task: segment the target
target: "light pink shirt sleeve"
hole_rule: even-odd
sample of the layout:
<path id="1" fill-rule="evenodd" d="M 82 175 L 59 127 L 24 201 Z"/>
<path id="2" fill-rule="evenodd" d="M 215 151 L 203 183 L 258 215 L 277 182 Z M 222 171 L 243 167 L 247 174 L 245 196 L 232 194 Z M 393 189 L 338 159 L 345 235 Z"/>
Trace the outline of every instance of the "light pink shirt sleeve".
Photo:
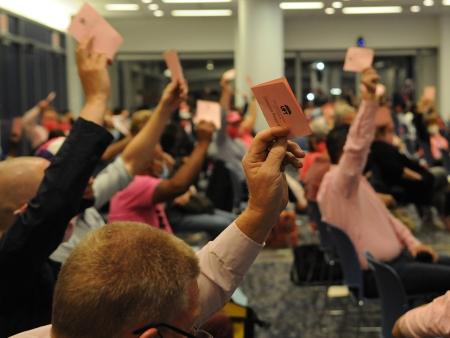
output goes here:
<path id="1" fill-rule="evenodd" d="M 362 174 L 366 164 L 371 145 L 373 141 L 375 132 L 375 121 L 378 104 L 374 101 L 363 101 L 360 106 L 358 113 L 350 129 L 344 149 L 343 154 L 338 164 L 338 174 L 334 183 L 339 190 L 343 193 L 344 197 L 349 198 L 356 190 L 360 181 L 359 179 Z"/>
<path id="2" fill-rule="evenodd" d="M 421 243 L 404 224 L 394 217 L 390 216 L 391 217 L 394 230 L 396 232 L 397 236 L 407 248 L 411 253 L 413 249 L 416 246 L 421 244 Z"/>
<path id="3" fill-rule="evenodd" d="M 263 246 L 246 236 L 238 227 L 235 223 L 232 223 L 213 241 L 209 243 L 197 253 L 199 260 L 201 273 L 197 280 L 200 292 L 201 315 L 197 324 L 201 324 L 213 314 L 222 308 L 242 281 L 243 277 L 250 267 L 259 253 Z"/>
<path id="4" fill-rule="evenodd" d="M 400 320 L 400 330 L 405 337 L 418 338 L 450 337 L 450 290 L 444 295 L 437 298 L 432 302 L 424 306 L 412 310 L 406 313 Z"/>

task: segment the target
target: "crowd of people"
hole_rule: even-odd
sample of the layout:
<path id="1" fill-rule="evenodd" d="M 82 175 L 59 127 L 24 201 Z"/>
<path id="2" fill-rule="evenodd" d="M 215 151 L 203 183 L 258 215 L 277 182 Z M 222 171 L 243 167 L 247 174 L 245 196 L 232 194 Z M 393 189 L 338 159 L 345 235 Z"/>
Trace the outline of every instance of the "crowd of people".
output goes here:
<path id="1" fill-rule="evenodd" d="M 368 293 L 377 294 L 377 286 L 364 254 L 369 251 L 376 259 L 389 265 L 397 272 L 408 294 L 433 293 L 442 295 L 426 306 L 412 310 L 399 319 L 394 329 L 395 337 L 419 337 L 450 336 L 449 311 L 450 259 L 421 242 L 412 232 L 424 227 L 450 230 L 450 197 L 447 178 L 450 168 L 448 139 L 450 135 L 431 98 L 425 95 L 415 104 L 411 91 L 401 91 L 390 101 L 386 94 L 377 92 L 380 79 L 375 69 L 366 69 L 361 76 L 361 94 L 359 98 L 343 98 L 304 108 L 313 132 L 309 137 L 288 141 L 289 128 L 274 127 L 255 133 L 257 103 L 254 98 L 243 108 L 235 106 L 232 79 L 221 78 L 221 128 L 205 120 L 195 124 L 186 81 L 173 79 L 165 88 L 157 106 L 131 113 L 124 109 L 109 110 L 110 82 L 107 56 L 92 51 L 90 40 L 78 44 L 77 65 L 86 103 L 76 119 L 69 111 L 59 115 L 52 106 L 53 93 L 11 123 L 9 143 L 0 166 L 0 336 L 69 338 L 84 337 L 208 337 L 205 324 L 218 313 L 238 286 L 268 238 L 290 198 L 296 202 L 297 212 L 304 213 L 308 204 L 317 203 L 324 222 L 343 230 L 351 240 L 358 255 Z M 413 204 L 421 224 L 414 227 L 394 216 L 395 208 Z M 197 253 L 177 235 L 205 232 L 210 240 Z M 222 322 L 215 337 L 230 337 Z M 287 164 L 295 167 L 295 174 L 286 169 Z"/>

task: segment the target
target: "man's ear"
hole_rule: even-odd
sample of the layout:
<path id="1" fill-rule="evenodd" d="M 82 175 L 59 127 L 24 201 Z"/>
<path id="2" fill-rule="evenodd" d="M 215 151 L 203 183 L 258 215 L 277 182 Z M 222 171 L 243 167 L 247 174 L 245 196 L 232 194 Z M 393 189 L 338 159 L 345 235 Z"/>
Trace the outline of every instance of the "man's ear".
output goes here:
<path id="1" fill-rule="evenodd" d="M 147 330 L 144 333 L 139 336 L 139 338 L 156 338 L 161 337 L 158 334 L 158 330 L 155 328 L 151 328 Z"/>

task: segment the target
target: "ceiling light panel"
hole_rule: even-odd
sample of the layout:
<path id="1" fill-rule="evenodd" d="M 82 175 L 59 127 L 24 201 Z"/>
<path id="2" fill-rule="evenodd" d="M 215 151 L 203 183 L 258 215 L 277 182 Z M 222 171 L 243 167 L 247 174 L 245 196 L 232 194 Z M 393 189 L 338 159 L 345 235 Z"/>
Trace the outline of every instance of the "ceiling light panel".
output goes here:
<path id="1" fill-rule="evenodd" d="M 105 6 L 106 10 L 111 11 L 135 11 L 139 10 L 139 5 L 130 3 L 115 3 L 113 4 L 106 4 Z"/>
<path id="2" fill-rule="evenodd" d="M 162 0 L 163 3 L 172 4 L 190 4 L 209 3 L 228 3 L 232 1 L 230 0 Z"/>
<path id="3" fill-rule="evenodd" d="M 317 2 L 284 2 L 280 3 L 280 8 L 284 10 L 309 10 L 322 9 L 324 8 L 324 4 L 323 2 L 319 2 L 315 1 Z"/>
<path id="4" fill-rule="evenodd" d="M 403 10 L 401 6 L 374 6 L 372 7 L 347 7 L 343 8 L 343 13 L 346 14 L 388 14 L 401 13 Z"/>
<path id="5" fill-rule="evenodd" d="M 219 10 L 174 10 L 171 12 L 172 16 L 181 17 L 195 17 L 202 16 L 206 17 L 221 16 L 231 16 L 232 14 L 232 10 L 226 9 L 221 9 Z"/>

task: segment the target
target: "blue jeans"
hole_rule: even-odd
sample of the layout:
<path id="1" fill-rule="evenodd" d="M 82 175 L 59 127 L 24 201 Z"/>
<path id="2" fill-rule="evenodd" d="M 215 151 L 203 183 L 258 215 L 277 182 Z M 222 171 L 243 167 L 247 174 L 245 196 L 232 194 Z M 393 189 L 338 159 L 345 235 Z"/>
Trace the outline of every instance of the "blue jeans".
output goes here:
<path id="1" fill-rule="evenodd" d="M 236 215 L 235 214 L 217 209 L 215 209 L 213 214 L 193 214 L 185 213 L 175 208 L 167 208 L 167 215 L 172 226 L 175 232 L 192 232 L 203 231 L 208 233 L 213 238 L 217 237 L 222 231 L 236 219 Z"/>

